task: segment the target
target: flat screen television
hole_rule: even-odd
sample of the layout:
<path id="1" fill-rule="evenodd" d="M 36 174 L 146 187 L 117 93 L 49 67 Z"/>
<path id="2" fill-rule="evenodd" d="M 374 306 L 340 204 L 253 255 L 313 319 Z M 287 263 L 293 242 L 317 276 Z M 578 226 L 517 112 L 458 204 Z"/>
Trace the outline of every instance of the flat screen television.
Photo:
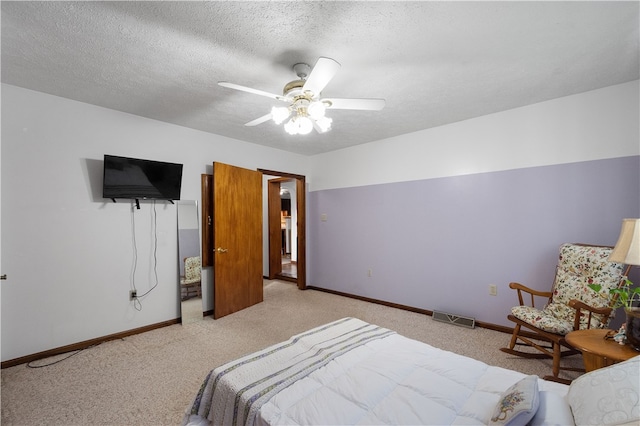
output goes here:
<path id="1" fill-rule="evenodd" d="M 143 199 L 176 200 L 180 199 L 182 172 L 183 165 L 179 164 L 115 156 L 104 155 L 103 198 L 118 199 Z"/>

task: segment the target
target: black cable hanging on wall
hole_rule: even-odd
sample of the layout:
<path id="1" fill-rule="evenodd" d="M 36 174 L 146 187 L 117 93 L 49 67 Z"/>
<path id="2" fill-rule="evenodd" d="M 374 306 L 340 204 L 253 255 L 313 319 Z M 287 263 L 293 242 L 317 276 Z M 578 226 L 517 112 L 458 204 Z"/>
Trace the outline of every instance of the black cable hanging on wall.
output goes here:
<path id="1" fill-rule="evenodd" d="M 134 207 L 139 210 L 139 205 L 136 199 L 136 204 L 134 205 L 132 200 L 131 214 L 132 234 L 133 257 L 131 279 L 130 277 L 132 294 L 131 298 L 134 304 L 134 308 L 140 312 L 142 309 L 142 303 L 141 299 L 147 295 L 158 286 L 157 259 L 158 238 L 157 235 L 157 216 L 156 201 L 153 199 L 152 219 L 153 217 L 152 223 L 154 240 L 153 255 L 154 262 L 153 266 L 154 278 L 154 285 L 146 292 L 140 295 L 137 294 L 137 290 L 135 282 L 135 275 L 137 268 L 137 262 L 138 258 L 136 237 L 135 218 L 135 211 Z"/>

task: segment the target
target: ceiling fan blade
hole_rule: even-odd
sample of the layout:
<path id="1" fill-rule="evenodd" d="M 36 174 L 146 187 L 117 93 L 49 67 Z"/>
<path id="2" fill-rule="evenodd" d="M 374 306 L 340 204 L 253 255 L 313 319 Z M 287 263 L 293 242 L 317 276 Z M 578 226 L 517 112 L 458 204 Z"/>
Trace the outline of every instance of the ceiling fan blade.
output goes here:
<path id="1" fill-rule="evenodd" d="M 278 95 L 263 91 L 236 84 L 222 81 L 223 82 L 217 82 L 220 86 L 242 91 L 271 98 L 274 99 L 287 102 L 289 99 L 283 96 Z"/>
<path id="2" fill-rule="evenodd" d="M 362 110 L 369 110 L 378 111 L 384 108 L 386 101 L 383 99 L 365 99 L 327 98 L 323 98 L 322 103 L 331 103 L 325 108 L 330 109 L 339 109 Z"/>
<path id="3" fill-rule="evenodd" d="M 338 62 L 330 58 L 320 57 L 308 77 L 303 87 L 303 91 L 311 91 L 315 96 L 319 96 L 321 92 L 329 82 L 337 73 L 341 66 Z"/>
<path id="4" fill-rule="evenodd" d="M 272 117 L 271 113 L 270 113 L 263 116 L 253 120 L 245 124 L 245 126 L 255 126 L 262 123 L 267 121 L 271 119 Z"/>

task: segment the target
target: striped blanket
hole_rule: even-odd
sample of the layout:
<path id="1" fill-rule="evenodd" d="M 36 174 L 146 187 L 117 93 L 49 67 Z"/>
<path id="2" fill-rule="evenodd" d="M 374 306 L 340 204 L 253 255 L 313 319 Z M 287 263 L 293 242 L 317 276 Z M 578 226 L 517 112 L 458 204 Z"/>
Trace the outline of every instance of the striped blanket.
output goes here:
<path id="1" fill-rule="evenodd" d="M 370 341 L 395 334 L 393 331 L 370 324 L 354 318 L 345 318 L 294 336 L 286 341 L 228 363 L 213 370 L 208 374 L 185 417 L 184 421 L 185 425 L 192 415 L 208 420 L 215 425 L 253 425 L 256 415 L 262 404 L 286 387 L 325 365 L 335 358 Z"/>

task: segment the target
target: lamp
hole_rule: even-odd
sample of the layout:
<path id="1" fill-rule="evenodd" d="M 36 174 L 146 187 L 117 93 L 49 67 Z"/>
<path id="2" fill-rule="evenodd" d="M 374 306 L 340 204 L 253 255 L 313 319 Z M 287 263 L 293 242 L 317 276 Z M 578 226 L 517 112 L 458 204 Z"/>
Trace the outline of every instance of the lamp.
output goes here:
<path id="1" fill-rule="evenodd" d="M 328 117 L 321 117 L 315 121 L 315 125 L 314 126 L 319 133 L 323 133 L 331 129 L 332 119 Z"/>
<path id="2" fill-rule="evenodd" d="M 623 222 L 618 240 L 608 260 L 614 262 L 639 266 L 640 264 L 640 219 L 623 219 Z M 625 339 L 628 344 L 640 351 L 640 308 L 634 307 L 634 303 L 638 300 L 640 292 L 639 288 L 631 288 L 632 284 L 626 276 L 624 285 L 616 290 L 617 294 L 622 300 L 626 315 L 625 334 Z"/>
<path id="3" fill-rule="evenodd" d="M 271 116 L 273 120 L 276 124 L 280 124 L 289 117 L 290 113 L 291 113 L 288 107 L 273 107 L 271 111 Z"/>
<path id="4" fill-rule="evenodd" d="M 276 124 L 280 124 L 289 119 L 284 125 L 284 128 L 287 133 L 292 135 L 301 134 L 308 134 L 315 128 L 320 134 L 331 130 L 332 119 L 325 116 L 327 104 L 325 102 L 312 99 L 311 94 L 305 93 L 295 97 L 293 102 L 290 107 L 273 107 L 271 111 L 271 118 Z"/>
<path id="5" fill-rule="evenodd" d="M 310 133 L 313 128 L 313 124 L 311 120 L 307 115 L 297 114 L 288 121 L 284 126 L 285 131 L 291 135 L 300 134 L 306 134 Z"/>
<path id="6" fill-rule="evenodd" d="M 308 108 L 308 112 L 310 117 L 317 121 L 318 120 L 324 118 L 326 110 L 326 108 L 323 102 L 319 101 L 314 101 L 309 104 Z"/>
<path id="7" fill-rule="evenodd" d="M 640 219 L 623 219 L 623 222 L 618 240 L 608 260 L 611 262 L 621 263 L 629 265 L 633 265 L 640 266 Z"/>

